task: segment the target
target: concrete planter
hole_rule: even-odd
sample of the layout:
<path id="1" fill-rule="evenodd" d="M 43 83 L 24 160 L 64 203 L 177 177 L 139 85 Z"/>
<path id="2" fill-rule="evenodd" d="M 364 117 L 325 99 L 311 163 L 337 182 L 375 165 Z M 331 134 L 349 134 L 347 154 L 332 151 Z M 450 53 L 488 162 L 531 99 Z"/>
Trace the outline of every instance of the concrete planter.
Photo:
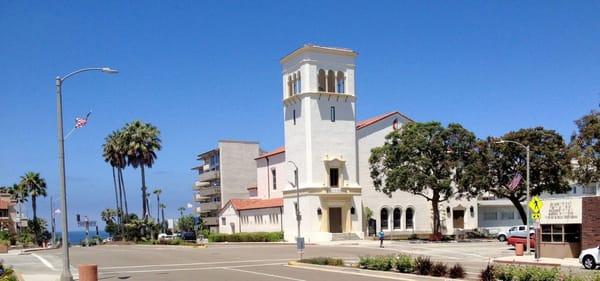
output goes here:
<path id="1" fill-rule="evenodd" d="M 9 246 L 5 244 L 0 244 L 0 253 L 8 253 L 8 250 Z"/>

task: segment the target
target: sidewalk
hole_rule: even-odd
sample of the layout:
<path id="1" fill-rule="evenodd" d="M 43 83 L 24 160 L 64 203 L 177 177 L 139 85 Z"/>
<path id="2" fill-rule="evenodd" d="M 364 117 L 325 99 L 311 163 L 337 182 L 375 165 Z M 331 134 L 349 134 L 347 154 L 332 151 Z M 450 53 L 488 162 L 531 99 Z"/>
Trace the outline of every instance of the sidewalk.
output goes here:
<path id="1" fill-rule="evenodd" d="M 493 263 L 508 264 L 530 265 L 539 266 L 569 267 L 574 268 L 583 268 L 579 262 L 577 258 L 565 258 L 563 259 L 542 257 L 536 260 L 534 255 L 525 255 L 521 256 L 513 256 L 501 257 L 493 259 Z"/>

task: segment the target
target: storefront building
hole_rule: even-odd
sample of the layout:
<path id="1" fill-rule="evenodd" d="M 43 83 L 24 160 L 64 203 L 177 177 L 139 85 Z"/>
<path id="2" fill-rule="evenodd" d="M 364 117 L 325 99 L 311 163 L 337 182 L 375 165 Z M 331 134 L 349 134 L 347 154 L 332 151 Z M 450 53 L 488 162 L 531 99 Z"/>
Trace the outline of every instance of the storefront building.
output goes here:
<path id="1" fill-rule="evenodd" d="M 600 245 L 600 196 L 594 196 L 590 197 L 552 199 L 544 200 L 540 218 L 541 232 L 540 254 L 542 257 L 563 258 L 572 258 L 576 257 L 580 254 L 581 250 Z"/>

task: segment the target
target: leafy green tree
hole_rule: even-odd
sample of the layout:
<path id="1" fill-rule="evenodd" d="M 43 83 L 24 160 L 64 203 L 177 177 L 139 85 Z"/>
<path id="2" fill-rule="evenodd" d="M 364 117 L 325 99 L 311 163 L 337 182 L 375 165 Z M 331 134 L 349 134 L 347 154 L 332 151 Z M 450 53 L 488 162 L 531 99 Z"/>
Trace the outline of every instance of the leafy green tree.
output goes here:
<path id="1" fill-rule="evenodd" d="M 33 214 L 33 220 L 35 221 L 37 218 L 37 197 L 41 196 L 46 197 L 47 195 L 47 187 L 45 179 L 41 177 L 39 173 L 32 172 L 28 172 L 23 176 L 21 176 L 21 180 L 19 184 L 27 188 L 27 192 L 31 198 Z"/>
<path id="2" fill-rule="evenodd" d="M 569 146 L 571 155 L 578 162 L 574 170 L 573 177 L 579 184 L 587 185 L 591 183 L 600 181 L 600 111 L 592 111 L 592 112 L 575 121 L 577 128 L 577 132 L 572 135 L 571 142 Z"/>
<path id="3" fill-rule="evenodd" d="M 422 197 L 431 202 L 433 211 L 433 232 L 436 237 L 440 234 L 441 226 L 439 204 L 446 201 L 455 196 L 462 196 L 463 190 L 459 187 L 454 185 L 459 182 L 464 173 L 465 167 L 470 164 L 476 141 L 475 135 L 458 124 L 449 124 L 446 129 L 438 122 L 428 122 L 426 123 L 409 123 L 400 130 L 394 131 L 386 136 L 384 145 L 373 149 L 369 160 L 371 176 L 374 182 L 375 188 L 391 197 L 393 192 L 399 190 L 411 193 Z"/>
<path id="4" fill-rule="evenodd" d="M 105 231 L 114 237 L 118 232 L 118 226 L 116 222 L 115 221 L 115 217 L 119 216 L 118 215 L 118 211 L 114 209 L 107 208 L 101 212 L 101 219 L 106 223 L 105 227 Z"/>
<path id="5" fill-rule="evenodd" d="M 488 193 L 498 198 L 505 198 L 511 201 L 519 213 L 524 224 L 528 221 L 522 203 L 526 201 L 526 150 L 521 146 L 510 143 L 498 143 L 499 139 L 491 138 L 478 143 L 475 161 L 466 170 L 466 174 L 462 179 L 461 184 L 466 187 L 468 192 L 473 195 Z M 530 192 L 531 196 L 539 195 L 544 192 L 553 193 L 564 193 L 570 190 L 567 179 L 570 175 L 570 160 L 568 156 L 567 149 L 562 137 L 553 130 L 547 130 L 541 127 L 536 127 L 507 133 L 500 138 L 504 140 L 514 141 L 530 147 Z M 511 190 L 508 186 L 517 174 L 522 175 L 523 179 L 515 189 Z"/>
<path id="6" fill-rule="evenodd" d="M 149 123 L 145 123 L 140 121 L 134 121 L 134 122 L 126 124 L 124 130 L 125 145 L 127 149 L 127 157 L 128 163 L 135 168 L 140 167 L 141 173 L 142 185 L 141 189 L 142 193 L 142 217 L 145 217 L 148 213 L 147 198 L 145 178 L 145 167 L 151 168 L 156 158 L 156 152 L 161 150 L 160 132 L 158 128 Z"/>
<path id="7" fill-rule="evenodd" d="M 185 215 L 180 218 L 178 222 L 178 227 L 180 231 L 193 231 L 194 229 L 194 217 L 191 215 Z"/>

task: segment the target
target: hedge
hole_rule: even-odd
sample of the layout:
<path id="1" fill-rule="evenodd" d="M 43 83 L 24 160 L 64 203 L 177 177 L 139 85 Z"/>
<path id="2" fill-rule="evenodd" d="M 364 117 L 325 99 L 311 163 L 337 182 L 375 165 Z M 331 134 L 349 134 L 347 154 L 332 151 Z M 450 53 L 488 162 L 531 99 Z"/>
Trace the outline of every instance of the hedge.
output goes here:
<path id="1" fill-rule="evenodd" d="M 253 232 L 251 233 L 243 233 L 227 234 L 213 233 L 208 236 L 209 242 L 277 242 L 283 240 L 283 232 Z"/>
<path id="2" fill-rule="evenodd" d="M 344 263 L 342 259 L 326 257 L 317 257 L 315 258 L 311 258 L 303 259 L 299 260 L 299 262 L 304 263 L 315 264 L 319 265 L 340 266 L 344 266 Z"/>

